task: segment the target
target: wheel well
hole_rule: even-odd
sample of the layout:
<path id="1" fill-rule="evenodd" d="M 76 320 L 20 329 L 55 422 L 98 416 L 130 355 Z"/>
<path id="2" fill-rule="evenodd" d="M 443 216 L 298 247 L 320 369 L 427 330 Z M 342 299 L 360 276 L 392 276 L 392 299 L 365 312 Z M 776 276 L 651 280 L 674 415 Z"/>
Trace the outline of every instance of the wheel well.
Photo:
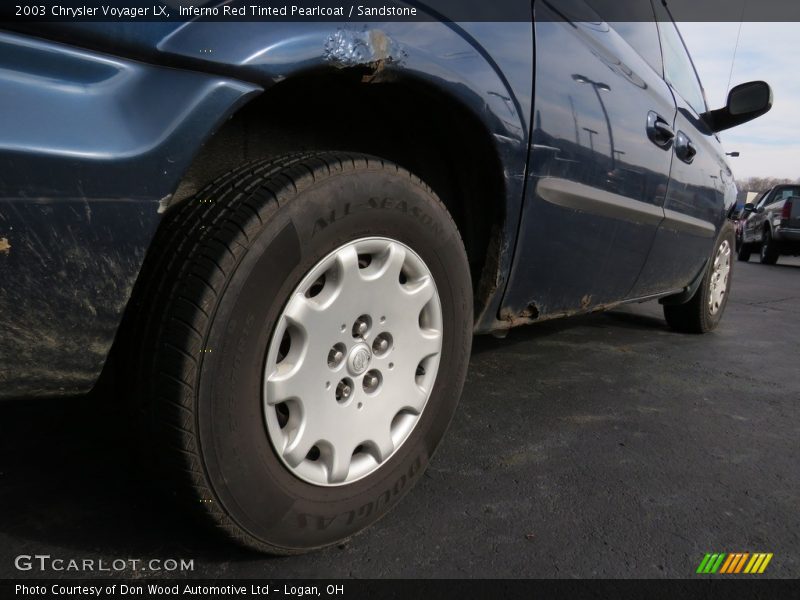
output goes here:
<path id="1" fill-rule="evenodd" d="M 171 207 L 192 196 L 217 176 L 248 160 L 273 157 L 293 151 L 340 150 L 372 154 L 393 161 L 417 175 L 433 189 L 445 204 L 456 222 L 467 250 L 475 294 L 476 315 L 483 309 L 497 276 L 497 260 L 504 213 L 504 184 L 502 167 L 493 149 L 490 134 L 472 113 L 434 88 L 423 83 L 399 79 L 368 84 L 359 69 L 309 74 L 279 83 L 238 111 L 200 150 L 173 197 Z"/>

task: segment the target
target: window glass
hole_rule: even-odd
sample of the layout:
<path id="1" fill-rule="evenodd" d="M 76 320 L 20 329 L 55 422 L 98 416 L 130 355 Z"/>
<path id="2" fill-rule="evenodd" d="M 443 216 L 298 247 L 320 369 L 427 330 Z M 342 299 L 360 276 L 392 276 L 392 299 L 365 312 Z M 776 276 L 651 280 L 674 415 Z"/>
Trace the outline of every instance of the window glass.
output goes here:
<path id="1" fill-rule="evenodd" d="M 792 186 L 794 187 L 780 188 L 772 195 L 772 197 L 769 203 L 773 203 L 781 201 L 793 196 L 800 196 L 800 186 Z"/>
<path id="2" fill-rule="evenodd" d="M 604 21 L 611 27 L 661 76 L 663 69 L 658 30 L 655 20 L 655 16 L 649 0 L 640 0 L 636 2 L 622 2 L 618 0 L 587 0 L 587 2 L 597 14 Z"/>
<path id="3" fill-rule="evenodd" d="M 705 113 L 707 109 L 704 94 L 692 62 L 675 25 L 672 21 L 659 21 L 659 27 L 663 52 L 665 78 L 675 90 L 695 111 L 699 115 Z"/>
<path id="4" fill-rule="evenodd" d="M 663 75 L 663 69 L 658 30 L 655 21 L 651 20 L 650 22 L 619 22 L 613 21 L 608 23 L 659 75 Z"/>

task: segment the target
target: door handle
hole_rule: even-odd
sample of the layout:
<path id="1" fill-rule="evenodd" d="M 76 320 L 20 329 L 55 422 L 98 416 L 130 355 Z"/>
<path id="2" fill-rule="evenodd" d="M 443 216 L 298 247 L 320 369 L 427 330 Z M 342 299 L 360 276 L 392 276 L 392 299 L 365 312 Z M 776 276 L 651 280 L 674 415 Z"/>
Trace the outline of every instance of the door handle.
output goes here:
<path id="1" fill-rule="evenodd" d="M 692 163 L 697 153 L 697 149 L 691 140 L 681 131 L 679 131 L 676 138 L 675 147 L 675 152 L 679 159 L 688 164 Z"/>
<path id="2" fill-rule="evenodd" d="M 664 149 L 669 149 L 676 134 L 673 129 L 665 119 L 653 111 L 649 111 L 647 118 L 647 125 L 646 129 L 649 139 L 658 146 Z"/>

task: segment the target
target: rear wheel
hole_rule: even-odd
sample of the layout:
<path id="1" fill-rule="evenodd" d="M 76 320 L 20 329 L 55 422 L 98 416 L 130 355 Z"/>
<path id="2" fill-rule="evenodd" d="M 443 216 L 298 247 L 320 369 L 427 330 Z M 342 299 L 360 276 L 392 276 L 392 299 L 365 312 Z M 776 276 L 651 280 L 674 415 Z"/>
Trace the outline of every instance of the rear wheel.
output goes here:
<path id="1" fill-rule="evenodd" d="M 734 244 L 734 230 L 730 223 L 726 222 L 717 239 L 714 250 L 702 281 L 694 296 L 685 304 L 664 306 L 665 319 L 670 327 L 678 331 L 689 333 L 706 333 L 716 328 L 727 304 L 732 281 L 732 252 Z"/>
<path id="2" fill-rule="evenodd" d="M 752 249 L 750 245 L 740 241 L 737 253 L 737 261 L 747 262 L 750 260 Z"/>
<path id="3" fill-rule="evenodd" d="M 779 256 L 779 250 L 772 236 L 770 228 L 766 228 L 764 232 L 763 237 L 760 254 L 760 262 L 763 264 L 772 265 L 776 264 Z"/>
<path id="4" fill-rule="evenodd" d="M 141 318 L 140 352 L 153 358 L 141 360 L 134 380 L 142 381 L 137 393 L 145 402 L 150 445 L 166 458 L 161 482 L 188 507 L 198 507 L 204 519 L 246 546 L 274 553 L 298 553 L 340 542 L 382 517 L 420 477 L 454 413 L 466 373 L 471 343 L 472 291 L 465 251 L 457 229 L 445 208 L 429 188 L 410 173 L 377 158 L 338 153 L 319 153 L 256 163 L 227 176 L 198 195 L 163 242 L 147 261 L 158 265 L 145 305 L 159 309 L 157 318 Z"/>

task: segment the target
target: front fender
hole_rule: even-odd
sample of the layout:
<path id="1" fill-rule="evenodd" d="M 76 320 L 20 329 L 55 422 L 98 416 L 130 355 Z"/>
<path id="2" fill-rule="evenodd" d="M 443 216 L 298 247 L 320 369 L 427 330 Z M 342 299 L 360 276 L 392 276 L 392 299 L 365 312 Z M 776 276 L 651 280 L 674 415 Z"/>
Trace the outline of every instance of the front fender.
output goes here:
<path id="1" fill-rule="evenodd" d="M 201 60 L 203 68 L 214 70 L 226 69 L 237 77 L 255 82 L 266 89 L 283 80 L 320 70 L 361 69 L 364 82 L 409 79 L 422 82 L 432 89 L 467 108 L 482 124 L 503 170 L 504 198 L 486 198 L 485 202 L 502 202 L 504 220 L 499 240 L 495 241 L 497 264 L 492 266 L 491 280 L 485 288 L 491 291 L 483 313 L 477 316 L 476 329 L 481 332 L 493 329 L 511 263 L 518 228 L 525 181 L 532 98 L 533 31 L 531 22 L 461 24 L 440 22 L 343 24 L 326 22 L 282 24 L 258 22 L 242 23 L 191 22 L 181 26 L 158 43 L 158 51 L 170 60 Z"/>
<path id="2" fill-rule="evenodd" d="M 487 198 L 486 202 L 501 202 L 504 222 L 491 254 L 497 258 L 482 288 L 490 293 L 475 326 L 479 332 L 493 329 L 510 267 L 519 221 L 525 179 L 533 88 L 533 29 L 531 20 L 502 23 L 485 22 L 459 23 L 432 20 L 422 22 L 392 23 L 385 22 L 355 23 L 317 22 L 223 22 L 193 21 L 185 23 L 75 23 L 50 25 L 46 35 L 76 40 L 81 44 L 161 64 L 222 75 L 253 83 L 267 89 L 283 80 L 322 70 L 357 69 L 363 72 L 365 81 L 379 82 L 394 77 L 423 82 L 430 88 L 469 109 L 484 126 L 488 139 L 501 165 L 505 186 L 503 198 Z M 532 14 L 529 0 L 503 0 L 505 9 L 512 8 L 520 15 Z"/>

